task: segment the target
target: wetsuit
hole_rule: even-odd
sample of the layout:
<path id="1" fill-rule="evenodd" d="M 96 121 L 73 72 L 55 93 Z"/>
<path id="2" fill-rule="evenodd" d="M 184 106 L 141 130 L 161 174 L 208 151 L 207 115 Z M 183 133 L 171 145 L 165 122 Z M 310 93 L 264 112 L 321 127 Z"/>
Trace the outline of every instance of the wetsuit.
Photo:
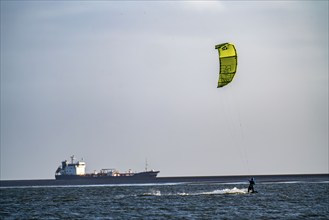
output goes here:
<path id="1" fill-rule="evenodd" d="M 248 194 L 251 190 L 252 194 L 254 192 L 254 188 L 255 182 L 253 178 L 250 180 L 249 181 Z"/>

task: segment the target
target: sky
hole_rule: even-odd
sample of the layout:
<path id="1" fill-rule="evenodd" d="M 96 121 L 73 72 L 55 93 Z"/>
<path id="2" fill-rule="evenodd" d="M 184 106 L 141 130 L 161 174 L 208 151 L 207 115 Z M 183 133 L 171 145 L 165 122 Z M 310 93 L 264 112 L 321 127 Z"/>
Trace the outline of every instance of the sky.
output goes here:
<path id="1" fill-rule="evenodd" d="M 1 180 L 20 179 L 52 179 L 59 164 L 72 155 L 86 162 L 87 173 L 104 168 L 116 168 L 121 171 L 144 171 L 146 159 L 149 169 L 161 170 L 159 176 L 183 176 L 328 173 L 328 59 L 328 1 L 123 1 L 1 1 Z M 217 89 L 219 62 L 215 45 L 227 42 L 235 43 L 238 55 L 238 70 L 232 83 L 223 88 Z"/>

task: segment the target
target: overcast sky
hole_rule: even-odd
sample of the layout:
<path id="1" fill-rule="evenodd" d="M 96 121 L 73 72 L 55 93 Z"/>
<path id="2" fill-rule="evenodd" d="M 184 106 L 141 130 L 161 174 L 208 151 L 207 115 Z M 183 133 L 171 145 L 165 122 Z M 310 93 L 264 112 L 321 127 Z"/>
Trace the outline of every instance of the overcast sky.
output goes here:
<path id="1" fill-rule="evenodd" d="M 146 157 L 150 168 L 160 170 L 160 176 L 312 173 L 328 173 L 328 1 L 225 1 L 221 2 L 173 1 L 113 1 L 1 1 L 1 179 L 27 179 L 54 178 L 55 171 L 62 161 L 74 154 L 78 159 L 84 158 L 89 172 L 103 168 L 116 168 L 123 172 L 129 169 L 143 171 Z M 217 89 L 219 62 L 215 44 L 233 42 L 238 52 L 238 70 L 233 82 L 225 87 Z"/>

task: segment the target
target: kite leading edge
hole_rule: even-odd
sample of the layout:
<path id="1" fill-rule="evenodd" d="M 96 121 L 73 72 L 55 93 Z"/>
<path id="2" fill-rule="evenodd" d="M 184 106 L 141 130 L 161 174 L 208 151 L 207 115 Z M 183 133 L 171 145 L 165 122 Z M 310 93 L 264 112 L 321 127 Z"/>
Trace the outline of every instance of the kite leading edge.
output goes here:
<path id="1" fill-rule="evenodd" d="M 219 63 L 220 61 L 219 76 L 218 84 L 217 88 L 223 87 L 224 86 L 230 83 L 233 79 L 237 69 L 237 53 L 234 45 L 230 43 L 224 43 L 215 46 L 215 49 L 217 49 L 219 54 Z"/>

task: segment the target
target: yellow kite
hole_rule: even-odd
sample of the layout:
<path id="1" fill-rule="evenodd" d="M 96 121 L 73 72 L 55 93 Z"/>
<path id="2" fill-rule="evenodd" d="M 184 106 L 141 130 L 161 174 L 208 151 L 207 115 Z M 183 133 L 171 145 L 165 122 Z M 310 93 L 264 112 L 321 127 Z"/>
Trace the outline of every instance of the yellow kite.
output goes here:
<path id="1" fill-rule="evenodd" d="M 234 45 L 230 43 L 224 43 L 215 46 L 215 49 L 217 49 L 219 54 L 219 63 L 220 61 L 219 76 L 218 84 L 217 88 L 223 87 L 224 86 L 230 83 L 233 79 L 237 69 L 237 53 Z"/>

